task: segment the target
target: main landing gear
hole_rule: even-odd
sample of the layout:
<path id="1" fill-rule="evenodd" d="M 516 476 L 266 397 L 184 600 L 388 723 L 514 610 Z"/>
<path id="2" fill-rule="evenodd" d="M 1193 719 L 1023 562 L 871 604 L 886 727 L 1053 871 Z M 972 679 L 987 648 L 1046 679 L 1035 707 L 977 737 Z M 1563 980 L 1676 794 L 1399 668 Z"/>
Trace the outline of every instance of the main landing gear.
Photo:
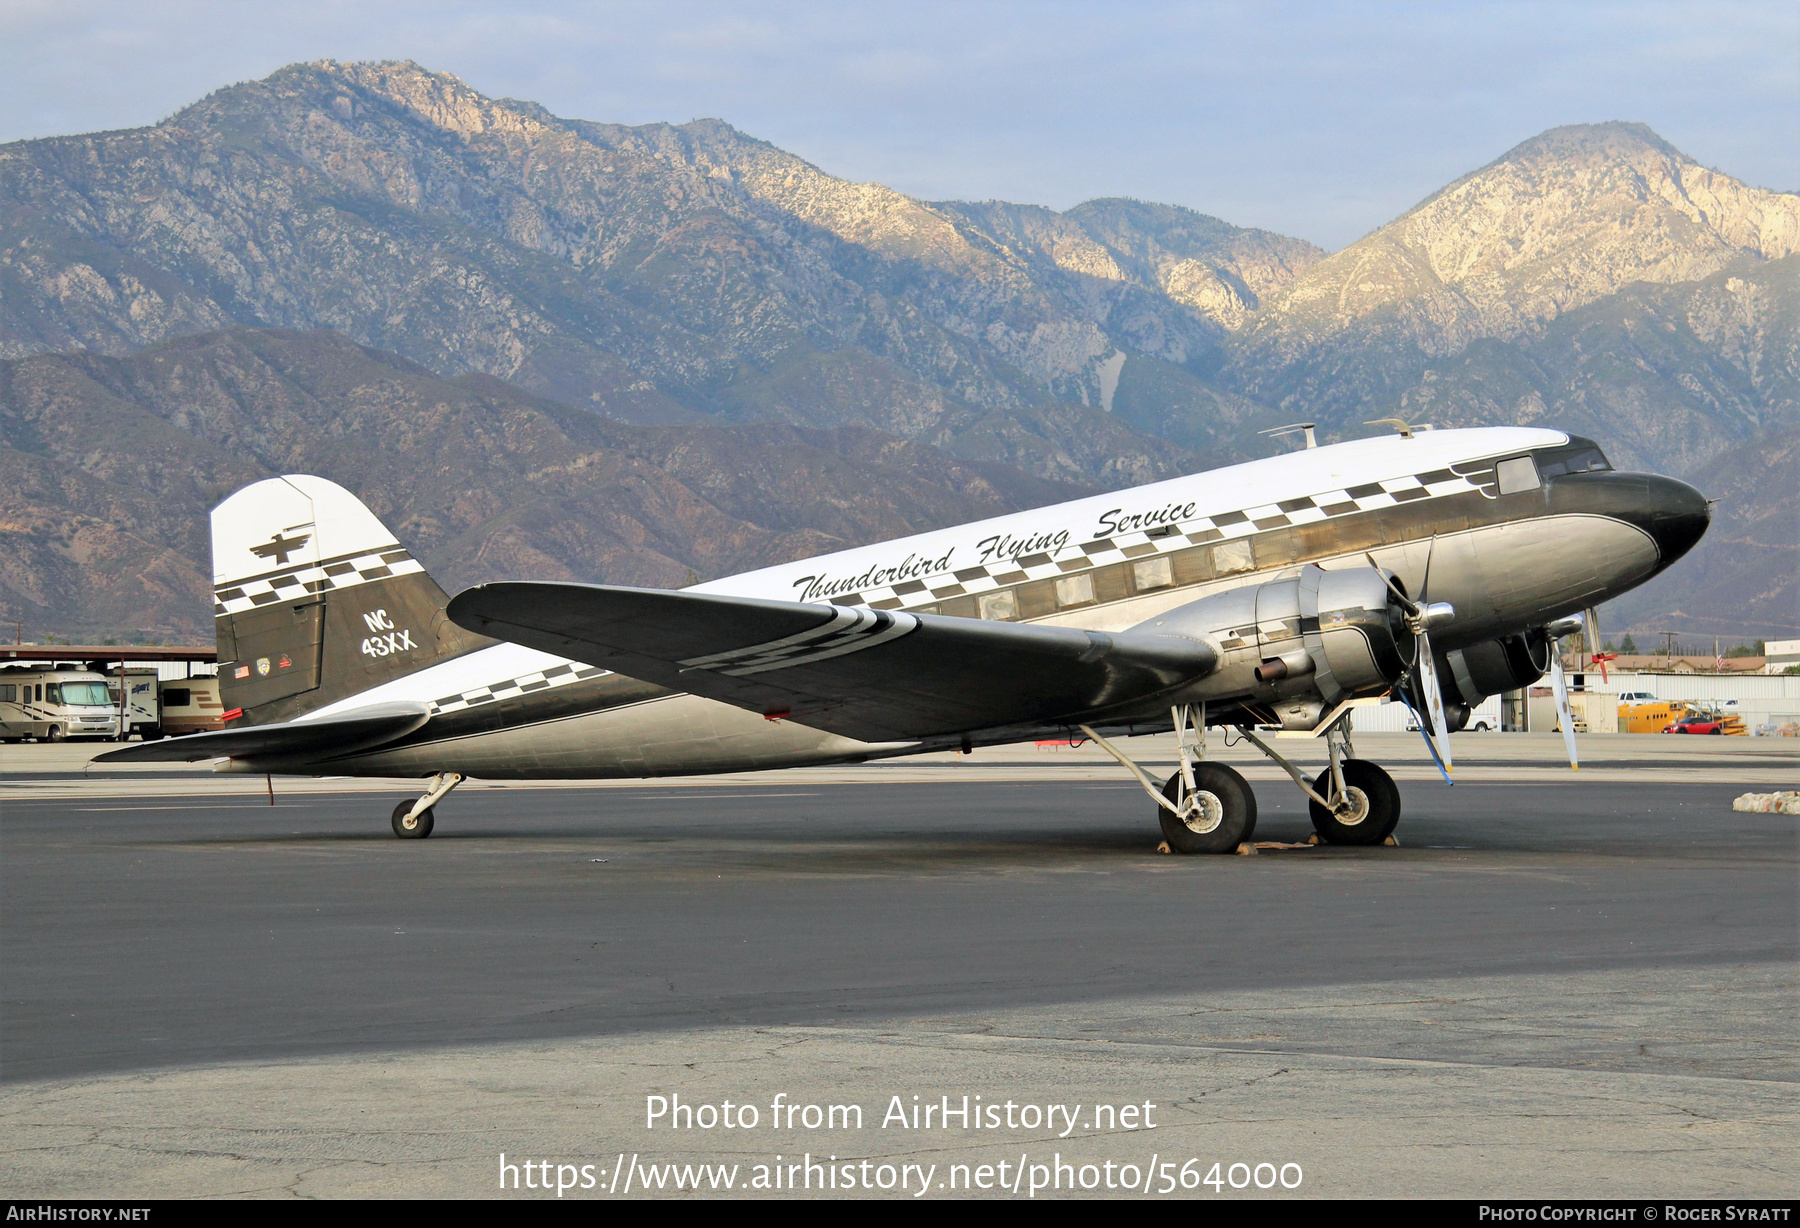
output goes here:
<path id="1" fill-rule="evenodd" d="M 426 795 L 400 802 L 392 812 L 391 823 L 395 835 L 402 839 L 424 839 L 431 835 L 434 825 L 434 805 L 465 779 L 460 773 L 446 772 L 433 776 Z"/>
<path id="2" fill-rule="evenodd" d="M 1205 708 L 1182 705 L 1172 709 L 1180 767 L 1160 786 L 1120 749 L 1085 725 L 1080 731 L 1129 770 L 1158 804 L 1158 819 L 1169 851 L 1186 854 L 1251 851 L 1257 817 L 1256 797 L 1246 779 L 1231 767 L 1205 760 Z M 1240 727 L 1238 732 L 1284 770 L 1309 798 L 1309 813 L 1319 841 L 1332 844 L 1375 845 L 1394 842 L 1391 836 L 1401 817 L 1401 798 L 1392 777 L 1376 764 L 1356 758 L 1349 737 L 1349 713 L 1347 709 L 1324 730 L 1330 765 L 1311 781 L 1251 729 Z"/>
<path id="3" fill-rule="evenodd" d="M 1158 803 L 1158 819 L 1170 851 L 1188 854 L 1233 852 L 1254 838 L 1258 803 L 1246 778 L 1226 765 L 1205 761 L 1204 707 L 1181 705 L 1172 709 L 1180 766 L 1161 786 L 1119 748 L 1087 726 L 1080 726 L 1081 732 L 1136 776 L 1141 786 Z"/>
<path id="4" fill-rule="evenodd" d="M 1356 759 L 1344 759 L 1340 766 L 1344 784 L 1344 799 L 1340 807 L 1332 808 L 1313 796 L 1308 799 L 1310 817 L 1319 837 L 1327 843 L 1359 845 L 1378 845 L 1389 839 L 1399 820 L 1401 811 L 1399 792 L 1391 776 L 1373 762 Z M 1314 780 L 1312 791 L 1330 797 L 1333 783 L 1329 769 Z"/>

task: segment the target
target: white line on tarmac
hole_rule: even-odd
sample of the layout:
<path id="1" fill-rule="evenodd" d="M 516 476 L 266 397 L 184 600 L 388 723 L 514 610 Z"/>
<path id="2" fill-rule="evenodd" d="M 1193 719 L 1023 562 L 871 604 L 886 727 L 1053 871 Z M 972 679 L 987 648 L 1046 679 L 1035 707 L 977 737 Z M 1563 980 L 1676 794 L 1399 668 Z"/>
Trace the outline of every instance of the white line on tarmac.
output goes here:
<path id="1" fill-rule="evenodd" d="M 182 810 L 186 811 L 210 809 L 238 809 L 255 803 L 247 801 L 239 803 L 231 803 L 207 805 L 159 806 L 124 806 L 77 808 L 75 812 L 80 813 L 113 812 L 120 811 L 143 811 Z M 285 809 L 309 808 L 311 804 L 287 804 L 281 807 Z"/>

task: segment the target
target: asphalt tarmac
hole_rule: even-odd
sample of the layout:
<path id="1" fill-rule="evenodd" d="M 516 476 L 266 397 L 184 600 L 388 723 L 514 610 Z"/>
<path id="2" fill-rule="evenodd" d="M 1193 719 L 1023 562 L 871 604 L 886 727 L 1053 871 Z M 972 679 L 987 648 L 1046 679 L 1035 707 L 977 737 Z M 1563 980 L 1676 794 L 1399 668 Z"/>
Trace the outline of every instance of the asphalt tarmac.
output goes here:
<path id="1" fill-rule="evenodd" d="M 1400 849 L 1309 848 L 1248 858 L 1159 856 L 1147 800 L 1131 786 L 988 783 L 859 787 L 498 791 L 453 797 L 428 842 L 395 841 L 382 795 L 311 795 L 274 806 L 108 798 L 9 804 L 1 837 L 6 1079 L 57 1077 L 151 1066 L 464 1042 L 574 1036 L 696 1024 L 827 1022 L 848 1016 L 999 1007 L 1147 994 L 1426 977 L 1794 959 L 1798 836 L 1792 819 L 1732 813 L 1730 786 L 1405 785 Z M 1293 789 L 1261 785 L 1258 839 L 1300 842 L 1312 831 Z"/>
<path id="2" fill-rule="evenodd" d="M 649 1092 L 732 1069 L 723 1090 L 765 1098 L 775 1086 L 849 1090 L 877 1112 L 889 1089 L 1008 1076 L 1039 1087 L 1090 1080 L 1074 1094 L 1200 1099 L 1158 1064 L 1235 1087 L 1309 1067 L 1322 1082 L 1295 1121 L 1385 1113 L 1382 1091 L 1351 1084 L 1405 1061 L 1432 1072 L 1417 1146 L 1479 1145 L 1502 1077 L 1522 1118 L 1566 1115 L 1567 1077 L 1661 1080 L 1654 1091 L 1583 1090 L 1584 1103 L 1682 1103 L 1740 1129 L 1729 1145 L 1670 1173 L 1645 1162 L 1645 1120 L 1583 1121 L 1570 1149 L 1607 1139 L 1625 1177 L 1661 1172 L 1661 1194 L 1780 1188 L 1778 1152 L 1792 1146 L 1800 1038 L 1792 1021 L 1800 940 L 1800 826 L 1789 816 L 1733 813 L 1733 784 L 1402 781 L 1401 848 L 1269 850 L 1255 857 L 1160 856 L 1150 804 L 1134 786 L 1097 780 L 839 784 L 794 777 L 760 785 L 465 790 L 443 803 L 430 841 L 394 840 L 380 792 L 137 798 L 118 790 L 8 801 L 0 827 L 0 1075 L 8 1085 L 8 1193 L 491 1193 L 488 1155 L 563 1123 L 550 1146 L 610 1148 Z M 1612 1188 L 1587 1159 L 1563 1172 L 1537 1153 L 1411 1168 L 1353 1163 L 1323 1124 L 1274 1136 L 1323 1176 L 1308 1193 L 1545 1192 Z M 337 1140 L 352 1102 L 383 1120 L 389 1156 L 371 1169 L 368 1139 L 321 1167 L 317 1139 L 257 1159 L 243 1136 L 316 1116 Z M 1312 831 L 1292 786 L 1259 781 L 1259 841 L 1300 842 Z M 426 1127 L 390 1128 L 413 1111 L 502 1130 L 457 1142 L 435 1170 L 415 1168 Z M 811 1064 L 769 1067 L 782 1036 L 814 1045 Z M 101 1119 L 156 1143 L 96 1145 Z M 120 1088 L 165 1090 L 125 1122 Z M 1485 1071 L 1468 1086 L 1432 1083 L 1449 1069 Z M 370 1109 L 371 1069 L 398 1079 Z M 1673 1152 L 1698 1145 L 1693 1132 L 1669 1135 Z"/>

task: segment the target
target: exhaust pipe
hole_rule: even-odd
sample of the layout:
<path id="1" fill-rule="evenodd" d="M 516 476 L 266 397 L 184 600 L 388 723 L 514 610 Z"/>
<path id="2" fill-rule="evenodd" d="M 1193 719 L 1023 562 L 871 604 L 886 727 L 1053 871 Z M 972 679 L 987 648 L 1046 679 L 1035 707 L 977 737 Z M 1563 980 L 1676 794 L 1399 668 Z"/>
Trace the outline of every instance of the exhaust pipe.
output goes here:
<path id="1" fill-rule="evenodd" d="M 1270 683 L 1293 677 L 1301 677 L 1313 672 L 1316 664 L 1310 654 L 1304 651 L 1294 651 L 1276 657 L 1264 659 L 1255 669 L 1255 675 L 1259 682 Z"/>

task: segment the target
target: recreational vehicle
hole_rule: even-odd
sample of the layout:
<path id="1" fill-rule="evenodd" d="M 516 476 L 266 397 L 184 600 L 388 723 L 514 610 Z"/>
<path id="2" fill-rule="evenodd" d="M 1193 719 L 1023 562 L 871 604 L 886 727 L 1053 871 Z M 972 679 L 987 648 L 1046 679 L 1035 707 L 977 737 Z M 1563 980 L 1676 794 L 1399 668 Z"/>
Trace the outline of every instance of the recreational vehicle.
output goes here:
<path id="1" fill-rule="evenodd" d="M 74 664 L 16 665 L 0 670 L 0 738 L 12 743 L 28 738 L 58 742 L 71 737 L 116 739 L 120 730 L 118 707 L 105 676 Z"/>
<path id="2" fill-rule="evenodd" d="M 161 712 L 158 735 L 166 737 L 225 729 L 224 710 L 220 699 L 218 678 L 214 676 L 194 676 L 188 678 L 163 680 L 160 685 Z"/>

